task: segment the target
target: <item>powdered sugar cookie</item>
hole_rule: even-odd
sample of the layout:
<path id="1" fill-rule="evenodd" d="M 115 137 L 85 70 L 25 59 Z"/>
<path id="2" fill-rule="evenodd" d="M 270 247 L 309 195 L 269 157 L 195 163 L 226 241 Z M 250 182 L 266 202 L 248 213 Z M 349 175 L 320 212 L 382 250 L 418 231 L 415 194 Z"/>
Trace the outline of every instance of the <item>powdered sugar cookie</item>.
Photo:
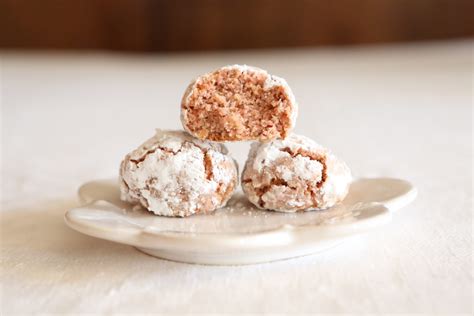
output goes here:
<path id="1" fill-rule="evenodd" d="M 199 77 L 188 86 L 182 99 L 181 108 L 181 118 L 184 129 L 197 138 L 216 141 L 267 140 L 279 138 L 285 139 L 294 126 L 297 114 L 297 104 L 290 88 L 284 79 L 269 74 L 264 70 L 253 67 L 238 65 L 224 67 Z"/>
<path id="2" fill-rule="evenodd" d="M 222 145 L 196 139 L 184 132 L 178 131 L 166 131 L 158 130 L 155 135 L 135 150 L 128 154 L 121 163 L 120 172 L 121 199 L 128 202 L 140 204 L 150 211 L 158 215 L 183 217 L 199 213 L 209 213 L 225 205 L 236 187 L 238 176 L 237 166 L 235 162 L 227 153 L 227 149 Z"/>
<path id="3" fill-rule="evenodd" d="M 350 171 L 346 164 L 334 156 L 327 150 L 310 139 L 304 136 L 292 134 L 286 140 L 275 140 L 265 143 L 253 143 L 242 176 L 242 187 L 249 200 L 259 208 L 268 209 L 285 212 L 293 212 L 303 210 L 325 209 L 334 205 L 347 195 L 351 177 Z"/>

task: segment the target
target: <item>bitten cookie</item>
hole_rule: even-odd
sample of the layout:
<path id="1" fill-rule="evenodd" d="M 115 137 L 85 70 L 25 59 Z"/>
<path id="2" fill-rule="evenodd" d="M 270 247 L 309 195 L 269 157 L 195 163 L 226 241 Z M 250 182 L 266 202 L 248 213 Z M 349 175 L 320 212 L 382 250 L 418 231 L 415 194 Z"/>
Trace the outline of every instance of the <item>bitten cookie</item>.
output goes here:
<path id="1" fill-rule="evenodd" d="M 264 70 L 253 67 L 238 65 L 234 65 L 221 68 L 213 72 L 202 75 L 193 81 L 186 90 L 182 99 L 181 108 L 181 119 L 184 129 L 197 138 L 215 141 L 269 140 L 279 138 L 285 139 L 294 126 L 297 114 L 297 104 L 290 88 L 284 79 L 269 74 Z"/>
<path id="2" fill-rule="evenodd" d="M 182 217 L 200 213 L 209 213 L 225 205 L 235 189 L 238 178 L 238 172 L 236 163 L 227 153 L 227 149 L 221 145 L 196 139 L 184 132 L 178 131 L 167 131 L 157 130 L 156 134 L 135 150 L 128 154 L 121 163 L 120 172 L 120 178 L 121 200 L 141 205 L 157 215 Z"/>
<path id="3" fill-rule="evenodd" d="M 324 209 L 332 206 L 344 199 L 347 194 L 351 180 L 351 173 L 346 164 L 333 155 L 327 150 L 310 139 L 304 136 L 292 134 L 286 140 L 276 140 L 265 143 L 253 143 L 242 176 L 242 188 L 249 200 L 259 208 L 285 212 L 293 212 L 303 210 L 309 210 Z"/>

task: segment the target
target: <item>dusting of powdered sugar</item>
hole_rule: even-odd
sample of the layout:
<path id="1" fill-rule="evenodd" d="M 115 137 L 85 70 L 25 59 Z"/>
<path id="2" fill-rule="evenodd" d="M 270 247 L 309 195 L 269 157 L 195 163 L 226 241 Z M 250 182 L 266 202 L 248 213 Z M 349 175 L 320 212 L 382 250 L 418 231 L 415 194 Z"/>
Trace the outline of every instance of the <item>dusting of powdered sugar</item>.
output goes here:
<path id="1" fill-rule="evenodd" d="M 126 201 L 141 204 L 146 208 L 158 215 L 171 216 L 187 216 L 195 213 L 212 211 L 221 206 L 229 199 L 237 180 L 237 170 L 234 160 L 227 154 L 227 150 L 223 145 L 195 139 L 185 132 L 157 130 L 156 134 L 135 150 L 126 156 L 121 165 L 121 198 Z M 230 192 L 225 197 L 218 193 L 219 186 L 231 187 Z M 210 160 L 211 170 L 206 169 L 206 159 Z"/>
<path id="2" fill-rule="evenodd" d="M 315 196 L 319 206 L 319 208 L 327 208 L 342 200 L 348 193 L 350 184 L 352 181 L 352 176 L 349 167 L 341 160 L 329 152 L 326 157 L 326 170 L 327 176 L 326 181 L 324 181 L 317 195 Z"/>
<path id="3" fill-rule="evenodd" d="M 252 143 L 247 163 L 251 163 L 251 168 L 258 172 L 262 172 L 263 168 L 268 167 L 273 167 L 277 160 L 291 157 L 291 154 L 287 151 L 294 152 L 301 150 L 323 154 L 327 153 L 326 149 L 312 140 L 304 136 L 295 134 L 290 134 L 285 140 L 279 139 L 264 143 L 256 142 Z M 294 160 L 297 173 L 292 175 L 305 178 L 306 176 L 304 173 L 306 172 L 305 166 L 309 159 L 309 158 L 302 156 L 296 156 Z M 285 170 L 285 166 L 282 165 L 274 166 L 281 170 Z M 322 168 L 320 162 L 314 161 L 319 166 L 315 169 L 321 170 Z"/>
<path id="4" fill-rule="evenodd" d="M 242 176 L 242 187 L 249 200 L 259 208 L 267 208 L 285 212 L 293 212 L 299 210 L 322 209 L 330 207 L 340 201 L 346 196 L 352 177 L 349 169 L 345 163 L 340 160 L 326 149 L 312 140 L 302 135 L 292 134 L 285 140 L 275 140 L 265 143 L 253 143 Z"/>

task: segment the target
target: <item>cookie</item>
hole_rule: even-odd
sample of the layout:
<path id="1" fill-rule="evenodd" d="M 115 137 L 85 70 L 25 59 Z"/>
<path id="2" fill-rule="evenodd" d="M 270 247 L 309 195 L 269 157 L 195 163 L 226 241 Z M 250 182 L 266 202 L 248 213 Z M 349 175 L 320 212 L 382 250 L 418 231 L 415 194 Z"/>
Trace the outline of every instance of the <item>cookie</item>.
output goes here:
<path id="1" fill-rule="evenodd" d="M 209 213 L 225 205 L 235 189 L 238 179 L 238 172 L 236 163 L 227 153 L 227 149 L 222 145 L 196 139 L 183 131 L 169 131 L 157 130 L 156 134 L 135 150 L 126 155 L 120 166 L 120 181 L 121 199 L 134 204 L 138 204 L 157 215 L 182 217 L 200 213 Z"/>
<path id="2" fill-rule="evenodd" d="M 215 141 L 232 141 L 255 140 L 264 141 L 278 138 L 285 139 L 294 127 L 297 114 L 297 104 L 290 88 L 284 79 L 269 74 L 264 70 L 257 68 L 243 65 L 234 65 L 221 68 L 213 72 L 202 75 L 192 82 L 185 91 L 181 104 L 181 119 L 184 129 L 197 138 Z"/>
<path id="3" fill-rule="evenodd" d="M 314 141 L 304 136 L 292 134 L 285 140 L 275 140 L 265 143 L 253 143 L 242 176 L 242 189 L 250 201 L 259 208 L 285 212 L 291 212 L 324 209 L 332 206 L 344 199 L 347 194 L 351 180 L 351 173 L 346 164 Z"/>

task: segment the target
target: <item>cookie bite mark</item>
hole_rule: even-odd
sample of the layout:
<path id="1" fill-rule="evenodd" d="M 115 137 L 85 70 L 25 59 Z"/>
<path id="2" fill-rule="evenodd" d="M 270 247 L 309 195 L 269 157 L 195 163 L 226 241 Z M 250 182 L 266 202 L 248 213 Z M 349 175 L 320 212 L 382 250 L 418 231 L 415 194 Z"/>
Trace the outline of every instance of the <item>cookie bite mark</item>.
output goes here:
<path id="1" fill-rule="evenodd" d="M 218 141 L 267 140 L 278 138 L 286 138 L 289 132 L 293 129 L 297 113 L 297 105 L 290 88 L 283 79 L 269 75 L 266 71 L 252 67 L 235 65 L 225 67 L 197 78 L 186 90 L 181 106 L 181 116 L 183 127 L 197 138 Z"/>

